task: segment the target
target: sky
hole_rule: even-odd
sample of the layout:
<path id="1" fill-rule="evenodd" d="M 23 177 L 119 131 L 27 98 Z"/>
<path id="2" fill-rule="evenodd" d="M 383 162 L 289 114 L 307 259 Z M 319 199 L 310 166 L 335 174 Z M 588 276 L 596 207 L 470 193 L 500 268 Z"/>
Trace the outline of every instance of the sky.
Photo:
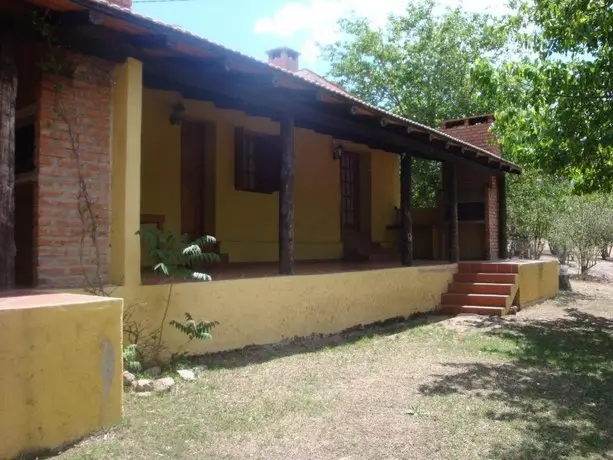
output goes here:
<path id="1" fill-rule="evenodd" d="M 411 0 L 234 0 L 220 1 L 216 0 L 156 1 L 141 2 L 134 0 L 133 9 L 140 13 L 171 24 L 180 26 L 203 37 L 261 60 L 266 60 L 266 50 L 280 46 L 288 46 L 300 52 L 300 68 L 308 68 L 324 76 L 329 66 L 318 54 L 318 43 L 327 44 L 340 38 L 335 26 L 339 18 L 355 14 L 368 18 L 375 27 L 382 26 L 390 13 L 401 12 Z M 437 0 L 440 7 L 460 6 L 468 11 L 501 14 L 505 11 L 503 0 Z"/>

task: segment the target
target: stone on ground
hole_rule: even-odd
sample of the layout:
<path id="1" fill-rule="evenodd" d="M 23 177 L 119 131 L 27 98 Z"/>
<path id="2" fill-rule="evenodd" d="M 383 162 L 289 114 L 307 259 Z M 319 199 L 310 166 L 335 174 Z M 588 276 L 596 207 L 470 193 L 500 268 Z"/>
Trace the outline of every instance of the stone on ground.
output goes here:
<path id="1" fill-rule="evenodd" d="M 123 371 L 123 382 L 124 386 L 129 386 L 133 384 L 133 383 L 136 379 L 135 375 L 131 373 L 128 371 Z"/>
<path id="2" fill-rule="evenodd" d="M 152 380 L 146 379 L 138 379 L 140 380 L 135 380 L 132 384 L 132 386 L 135 392 L 150 392 L 150 391 L 154 390 L 154 383 Z"/>
<path id="3" fill-rule="evenodd" d="M 183 380 L 188 381 L 194 381 L 196 380 L 196 376 L 194 372 L 195 371 L 184 369 L 176 371 L 178 374 Z"/>
<path id="4" fill-rule="evenodd" d="M 166 377 L 155 380 L 153 383 L 153 390 L 157 392 L 161 392 L 170 391 L 173 386 L 175 385 L 175 380 L 171 377 Z"/>

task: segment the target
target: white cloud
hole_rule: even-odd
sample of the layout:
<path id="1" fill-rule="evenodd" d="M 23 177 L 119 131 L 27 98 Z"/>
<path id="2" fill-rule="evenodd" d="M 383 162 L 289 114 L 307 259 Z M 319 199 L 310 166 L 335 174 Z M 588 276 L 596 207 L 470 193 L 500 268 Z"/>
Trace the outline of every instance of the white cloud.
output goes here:
<path id="1" fill-rule="evenodd" d="M 301 0 L 288 2 L 271 16 L 258 19 L 254 27 L 255 34 L 270 34 L 287 39 L 298 33 L 304 33 L 307 37 L 300 50 L 303 60 L 309 63 L 314 63 L 319 53 L 317 43 L 327 44 L 336 40 L 339 36 L 337 25 L 338 19 L 352 13 L 368 18 L 374 27 L 380 27 L 384 24 L 389 14 L 400 12 L 409 4 L 411 0 Z M 461 6 L 468 11 L 486 11 L 493 14 L 502 14 L 507 10 L 500 0 L 438 0 L 439 6 Z"/>

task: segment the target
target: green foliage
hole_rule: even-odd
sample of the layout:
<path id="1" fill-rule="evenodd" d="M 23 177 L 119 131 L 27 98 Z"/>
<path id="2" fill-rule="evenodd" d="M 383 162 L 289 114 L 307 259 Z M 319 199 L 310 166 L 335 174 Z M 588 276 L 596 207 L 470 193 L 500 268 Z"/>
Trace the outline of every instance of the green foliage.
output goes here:
<path id="1" fill-rule="evenodd" d="M 172 320 L 168 323 L 186 335 L 190 341 L 194 339 L 203 340 L 208 340 L 212 339 L 212 331 L 219 323 L 216 321 L 202 321 L 196 322 L 190 314 L 186 312 L 184 315 L 185 317 L 185 323 Z"/>
<path id="2" fill-rule="evenodd" d="M 442 188 L 441 179 L 441 163 L 418 159 L 414 159 L 412 169 L 412 178 L 413 206 L 416 208 L 432 208 L 438 206 L 437 199 L 438 191 Z"/>
<path id="3" fill-rule="evenodd" d="M 367 101 L 436 128 L 442 119 L 462 117 L 487 112 L 491 109 L 474 89 L 470 71 L 478 57 L 486 55 L 495 60 L 504 52 L 508 43 L 503 23 L 491 15 L 464 13 L 461 8 L 448 9 L 442 14 L 435 14 L 435 2 L 431 0 L 421 0 L 410 3 L 402 14 L 391 15 L 383 30 L 373 29 L 366 18 L 344 18 L 338 23 L 346 39 L 323 48 L 325 58 L 329 61 L 331 69 L 329 75 L 348 90 Z"/>
<path id="4" fill-rule="evenodd" d="M 483 61 L 475 68 L 474 78 L 479 90 L 490 103 L 496 106 L 496 124 L 495 129 L 505 153 L 529 167 L 536 167 L 548 173 L 563 175 L 572 179 L 576 190 L 584 192 L 613 190 L 613 131 L 610 126 L 613 115 L 613 49 L 610 32 L 613 26 L 613 10 L 608 2 L 601 0 L 531 0 L 518 5 L 515 16 L 508 22 L 520 26 L 515 30 L 531 37 L 525 57 L 508 62 L 499 67 Z"/>
<path id="5" fill-rule="evenodd" d="M 613 203 L 610 197 L 599 194 L 594 195 L 572 196 L 566 200 L 564 212 L 557 215 L 553 222 L 550 239 L 559 250 L 575 257 L 581 274 L 586 274 L 596 263 L 602 254 L 603 247 L 609 247 L 613 242 Z"/>
<path id="6" fill-rule="evenodd" d="M 522 258 L 539 259 L 544 249 L 545 243 L 551 232 L 554 221 L 563 211 L 566 200 L 570 195 L 572 188 L 569 182 L 561 178 L 556 178 L 531 171 L 526 171 L 522 176 L 509 177 L 508 190 L 508 213 L 509 239 L 511 247 L 511 254 Z"/>
<path id="7" fill-rule="evenodd" d="M 186 236 L 171 231 L 165 232 L 157 229 L 144 229 L 139 232 L 142 240 L 147 246 L 149 250 L 149 256 L 154 264 L 154 270 L 161 273 L 170 279 L 170 283 L 164 313 L 157 335 L 156 358 L 159 362 L 159 354 L 162 347 L 162 340 L 164 328 L 172 299 L 173 283 L 178 279 L 202 281 L 212 281 L 211 276 L 196 269 L 200 264 L 218 262 L 219 258 L 217 253 L 205 250 L 216 244 L 216 239 L 211 236 L 204 236 L 190 242 Z M 195 338 L 202 340 L 212 338 L 211 331 L 219 323 L 215 322 L 195 322 L 189 313 L 185 313 L 186 321 L 185 325 L 172 319 L 169 324 L 186 334 L 190 341 Z"/>
<path id="8" fill-rule="evenodd" d="M 137 346 L 136 344 L 132 344 L 125 346 L 122 353 L 123 359 L 123 365 L 125 369 L 131 372 L 138 372 L 142 370 L 142 366 L 139 357 Z"/>
<path id="9" fill-rule="evenodd" d="M 191 279 L 202 281 L 212 281 L 210 276 L 193 268 L 198 265 L 204 263 L 213 263 L 219 261 L 219 255 L 213 252 L 206 252 L 205 249 L 217 243 L 213 236 L 204 236 L 188 243 L 186 236 L 170 231 L 164 231 L 156 229 L 144 229 L 139 232 L 142 240 L 149 249 L 149 256 L 154 264 L 154 270 L 161 273 L 170 278 Z"/>

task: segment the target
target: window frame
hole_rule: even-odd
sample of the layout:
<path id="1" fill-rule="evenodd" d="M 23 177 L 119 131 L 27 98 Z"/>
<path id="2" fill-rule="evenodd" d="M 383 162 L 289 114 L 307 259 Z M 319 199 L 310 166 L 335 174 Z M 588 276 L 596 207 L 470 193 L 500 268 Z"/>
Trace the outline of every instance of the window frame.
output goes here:
<path id="1" fill-rule="evenodd" d="M 235 130 L 235 190 L 257 193 L 270 194 L 280 191 L 281 158 L 282 146 L 280 135 L 273 135 L 249 130 L 239 126 Z"/>

